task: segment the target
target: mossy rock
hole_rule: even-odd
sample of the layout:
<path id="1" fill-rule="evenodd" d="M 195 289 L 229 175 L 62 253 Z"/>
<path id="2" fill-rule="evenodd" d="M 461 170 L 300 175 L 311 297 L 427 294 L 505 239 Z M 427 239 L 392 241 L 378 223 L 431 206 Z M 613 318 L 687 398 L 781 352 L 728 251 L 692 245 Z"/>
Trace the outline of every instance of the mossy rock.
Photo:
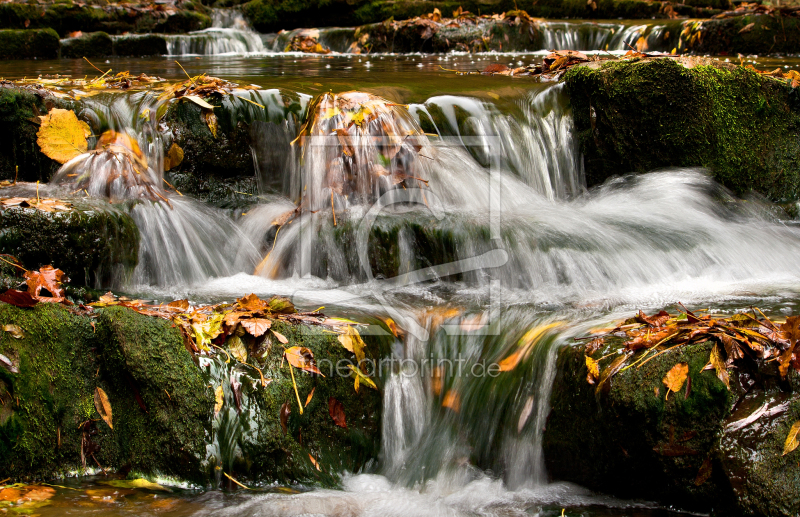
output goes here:
<path id="1" fill-rule="evenodd" d="M 564 347 L 559 351 L 548 419 L 543 440 L 547 469 L 552 479 L 572 481 L 596 490 L 626 497 L 655 499 L 673 507 L 710 512 L 715 515 L 795 515 L 800 507 L 800 500 L 795 489 L 800 472 L 795 459 L 779 456 L 790 424 L 797 419 L 800 402 L 787 383 L 780 381 L 776 369 L 732 370 L 730 391 L 716 376 L 713 370 L 702 371 L 708 362 L 713 343 L 703 342 L 677 348 L 621 371 L 600 389 L 588 383 L 583 346 Z M 747 417 L 758 406 L 731 412 L 744 401 L 757 397 L 773 400 L 791 400 L 791 408 L 772 422 L 767 418 L 736 432 L 731 425 Z M 667 372 L 680 361 L 689 365 L 688 379 L 679 392 L 667 394 L 663 380 Z M 590 355 L 600 362 L 601 372 L 623 352 L 619 339 L 612 341 Z M 711 476 L 703 480 L 699 473 L 705 461 L 711 464 Z M 626 360 L 629 365 L 642 358 L 643 350 Z M 758 439 L 742 440 L 754 434 Z"/>
<path id="2" fill-rule="evenodd" d="M 45 90 L 29 89 L 10 87 L 0 85 L 0 124 L 5 129 L 7 137 L 0 140 L 0 179 L 47 182 L 61 165 L 44 155 L 37 144 L 37 135 L 38 127 L 32 120 L 35 116 L 47 113 L 51 108 L 74 109 L 77 103 L 57 98 Z"/>
<path id="3" fill-rule="evenodd" d="M 356 393 L 346 364 L 355 364 L 354 356 L 340 345 L 336 336 L 317 327 L 273 322 L 272 330 L 288 338 L 288 345 L 309 347 L 325 377 L 294 369 L 291 373 L 283 356 L 284 347 L 270 331 L 262 340 L 241 336 L 250 351 L 250 364 L 259 364 L 268 382 L 262 387 L 255 369 L 238 362 L 192 356 L 185 348 L 183 336 L 172 322 L 140 314 L 121 306 L 97 309 L 93 315 L 73 312 L 61 305 L 41 303 L 27 310 L 0 303 L 0 323 L 20 326 L 25 336 L 18 340 L 8 332 L 0 332 L 0 353 L 11 359 L 20 371 L 13 374 L 0 367 L 0 474 L 15 480 L 45 479 L 82 470 L 82 440 L 88 440 L 86 465 L 149 475 L 167 475 L 206 485 L 221 474 L 216 468 L 223 459 L 225 471 L 243 479 L 293 481 L 332 485 L 341 471 L 361 472 L 373 465 L 379 451 L 381 426 L 381 392 L 364 386 Z M 388 353 L 392 338 L 383 325 L 383 335 L 365 336 L 367 357 L 375 362 Z M 93 402 L 96 387 L 106 392 L 112 409 L 112 430 L 100 417 Z M 331 397 L 342 403 L 347 427 L 337 426 L 330 414 Z M 225 394 L 222 410 L 215 416 L 214 382 L 221 383 Z M 231 390 L 231 377 L 241 380 L 240 408 Z M 291 411 L 282 427 L 280 412 L 284 402 Z M 298 407 L 295 385 L 305 404 L 302 416 Z M 218 377 L 209 372 L 211 363 L 217 365 Z M 232 453 L 229 459 L 219 451 Z"/>
<path id="4" fill-rule="evenodd" d="M 0 252 L 15 256 L 29 269 L 35 270 L 44 265 L 51 265 L 64 271 L 76 285 L 101 286 L 126 278 L 136 266 L 139 246 L 139 232 L 133 220 L 126 211 L 99 200 L 74 201 L 71 210 L 55 212 L 47 212 L 32 208 L 12 207 L 0 208 Z"/>
<path id="5" fill-rule="evenodd" d="M 59 44 L 58 35 L 53 29 L 30 29 L 28 30 L 0 30 L 0 59 L 10 60 L 13 59 L 54 59 L 58 57 L 59 49 Z"/>
<path id="6" fill-rule="evenodd" d="M 79 59 L 85 57 L 89 58 L 94 57 L 104 57 L 113 55 L 113 40 L 106 32 L 94 32 L 92 33 L 87 33 L 75 38 L 68 38 L 61 41 L 61 57 Z"/>
<path id="7" fill-rule="evenodd" d="M 581 144 L 588 186 L 599 184 L 614 175 L 629 172 L 647 172 L 658 168 L 699 166 L 708 168 L 717 181 L 739 194 L 756 191 L 777 202 L 795 201 L 800 195 L 800 105 L 797 92 L 785 81 L 762 76 L 744 68 L 701 58 L 658 58 L 654 59 L 619 60 L 571 68 L 564 77 L 572 106 L 576 132 Z"/>
<path id="8" fill-rule="evenodd" d="M 167 54 L 167 41 L 163 36 L 157 35 L 129 35 L 114 39 L 113 50 L 114 54 L 120 56 L 128 56 L 137 57 Z"/>
<path id="9" fill-rule="evenodd" d="M 682 50 L 687 50 L 697 54 L 709 55 L 730 55 L 734 56 L 738 53 L 763 55 L 770 54 L 793 54 L 800 51 L 800 21 L 797 17 L 781 16 L 780 11 L 776 11 L 774 15 L 750 15 L 708 20 L 684 22 L 691 28 L 682 35 Z"/>

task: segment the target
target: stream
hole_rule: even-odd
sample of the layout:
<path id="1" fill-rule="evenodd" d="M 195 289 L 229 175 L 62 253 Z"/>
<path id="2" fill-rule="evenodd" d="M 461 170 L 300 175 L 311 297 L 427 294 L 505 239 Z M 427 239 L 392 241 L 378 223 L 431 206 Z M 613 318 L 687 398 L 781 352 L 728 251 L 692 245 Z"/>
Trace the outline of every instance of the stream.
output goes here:
<path id="1" fill-rule="evenodd" d="M 397 516 L 678 516 L 686 513 L 645 501 L 621 500 L 547 478 L 541 445 L 558 348 L 591 330 L 628 317 L 636 311 L 672 310 L 676 304 L 728 314 L 755 305 L 779 317 L 798 313 L 800 230 L 794 221 L 781 220 L 764 200 L 735 198 L 700 169 L 661 170 L 638 176 L 621 175 L 587 190 L 567 97 L 561 86 L 505 77 L 459 76 L 442 69 L 470 71 L 498 62 L 519 67 L 540 59 L 546 51 L 498 54 L 312 55 L 274 52 L 269 40 L 229 20 L 199 34 L 171 37 L 169 58 L 112 58 L 100 66 L 178 80 L 190 75 L 202 73 L 264 88 L 247 94 L 268 108 L 254 118 L 268 127 L 251 146 L 261 192 L 256 206 L 245 211 L 221 210 L 171 194 L 172 210 L 159 203 L 140 203 L 132 213 L 142 235 L 139 265 L 132 278 L 118 279 L 120 291 L 151 300 L 188 299 L 194 303 L 230 301 L 249 293 L 289 296 L 298 307 L 356 319 L 364 315 L 392 318 L 407 333 L 394 344 L 394 357 L 404 365 L 384 375 L 382 449 L 379 461 L 358 473 L 343 473 L 337 488 L 265 485 L 249 490 L 213 490 L 163 478 L 172 494 L 119 493 L 102 484 L 102 476 L 64 479 L 50 505 L 37 509 L 38 515 Z M 330 162 L 309 143 L 302 160 L 296 147 L 287 146 L 299 128 L 275 108 L 293 102 L 305 109 L 314 96 L 329 91 L 365 91 L 407 106 L 408 124 L 421 124 L 430 137 L 422 144 L 414 175 L 426 180 L 424 188 L 335 202 L 337 226 L 333 225 L 329 191 L 319 186 Z M 155 101 L 143 93 L 87 97 L 87 110 L 108 125 L 133 132 L 152 163 L 160 163 L 159 137 L 137 115 Z M 621 53 L 645 31 L 661 38 L 658 26 L 618 23 L 591 24 L 595 32 L 571 30 L 567 21 L 548 23 L 548 46 Z M 505 358 L 520 337 L 533 328 L 549 328 L 513 380 L 496 378 L 473 367 Z M 3 62 L 0 74 L 8 79 L 50 74 L 81 76 L 96 73 L 84 60 Z M 430 372 L 418 367 L 426 359 L 455 361 L 469 371 L 449 370 L 437 381 L 460 393 L 460 411 L 439 412 Z M 393 236 L 389 246 L 397 265 L 396 277 L 373 274 L 363 241 L 375 226 Z M 272 221 L 294 208 L 301 197 L 310 209 L 277 235 L 271 233 Z M 434 231 L 450 244 L 445 251 L 433 251 L 419 239 L 419 228 Z M 750 58 L 763 67 L 796 65 L 797 59 Z"/>

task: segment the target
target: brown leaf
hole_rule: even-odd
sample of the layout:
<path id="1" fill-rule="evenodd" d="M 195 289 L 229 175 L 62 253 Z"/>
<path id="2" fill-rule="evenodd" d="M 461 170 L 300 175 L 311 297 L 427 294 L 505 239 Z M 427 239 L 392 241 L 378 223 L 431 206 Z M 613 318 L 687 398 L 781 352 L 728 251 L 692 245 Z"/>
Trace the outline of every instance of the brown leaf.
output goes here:
<path id="1" fill-rule="evenodd" d="M 113 429 L 112 420 L 112 409 L 108 398 L 103 389 L 97 386 L 94 395 L 94 401 L 95 407 L 103 420 L 108 424 L 111 429 Z"/>
<path id="2" fill-rule="evenodd" d="M 670 318 L 669 314 L 665 311 L 661 311 L 657 314 L 650 317 L 646 316 L 644 312 L 640 310 L 635 319 L 640 322 L 647 324 L 652 327 L 661 327 Z"/>
<path id="3" fill-rule="evenodd" d="M 176 300 L 167 304 L 168 307 L 172 307 L 185 311 L 189 309 L 190 305 L 188 301 L 189 300 L 183 299 L 181 300 Z"/>
<path id="4" fill-rule="evenodd" d="M 38 300 L 32 297 L 29 293 L 12 289 L 9 289 L 0 295 L 0 301 L 13 305 L 17 307 L 27 308 L 35 306 L 38 302 Z"/>
<path id="5" fill-rule="evenodd" d="M 715 344 L 711 352 L 709 362 L 716 372 L 717 376 L 726 386 L 730 391 L 730 381 L 725 362 L 722 357 L 719 345 Z"/>
<path id="6" fill-rule="evenodd" d="M 39 485 L 30 485 L 20 499 L 22 502 L 36 502 L 45 501 L 51 498 L 56 494 L 56 490 L 52 487 Z"/>
<path id="7" fill-rule="evenodd" d="M 605 384 L 622 368 L 629 357 L 629 353 L 623 353 L 618 356 L 601 374 L 599 381 L 596 388 L 596 393 L 599 393 Z"/>
<path id="8" fill-rule="evenodd" d="M 781 333 L 785 339 L 789 340 L 790 345 L 794 345 L 800 338 L 800 316 L 790 316 L 785 320 L 787 321 L 780 326 Z"/>
<path id="9" fill-rule="evenodd" d="M 694 483 L 696 486 L 700 486 L 706 482 L 710 478 L 712 471 L 712 462 L 710 457 L 706 457 L 700 467 Z"/>
<path id="10" fill-rule="evenodd" d="M 789 453 L 790 453 L 796 449 L 800 443 L 800 438 L 797 436 L 800 432 L 800 420 L 792 425 L 790 429 L 786 439 L 782 456 L 784 456 Z"/>
<path id="11" fill-rule="evenodd" d="M 16 503 L 20 499 L 22 495 L 22 491 L 17 488 L 12 488 L 11 487 L 0 490 L 0 501 L 7 501 Z"/>
<path id="12" fill-rule="evenodd" d="M 210 110 L 202 110 L 202 116 L 214 138 L 217 138 L 218 130 L 219 126 L 217 116 Z"/>
<path id="13" fill-rule="evenodd" d="M 274 330 L 271 330 L 272 334 L 277 338 L 280 343 L 284 344 L 288 344 L 289 340 L 282 334 Z M 298 347 L 294 347 L 292 348 L 296 348 Z M 309 349 L 304 349 L 307 350 Z"/>
<path id="14" fill-rule="evenodd" d="M 9 333 L 13 338 L 17 339 L 21 339 L 24 335 L 22 328 L 17 325 L 11 324 L 7 324 L 2 327 L 4 331 Z"/>
<path id="15" fill-rule="evenodd" d="M 251 335 L 255 337 L 259 337 L 265 333 L 269 329 L 271 325 L 271 320 L 263 318 L 255 318 L 251 319 L 243 319 L 238 321 Z"/>
<path id="16" fill-rule="evenodd" d="M 668 372 L 662 381 L 663 383 L 668 389 L 665 399 L 666 400 L 670 392 L 678 392 L 685 382 L 688 375 L 689 368 L 687 363 L 678 363 Z"/>
<path id="17" fill-rule="evenodd" d="M 91 130 L 85 122 L 79 120 L 73 111 L 55 108 L 41 118 L 41 124 L 37 133 L 37 142 L 43 154 L 62 164 L 83 153 L 87 152 L 88 148 L 87 136 L 91 135 Z"/>
<path id="18" fill-rule="evenodd" d="M 293 366 L 297 368 L 324 376 L 317 367 L 315 363 L 313 354 L 309 348 L 294 346 L 286 350 L 284 354 L 288 362 Z"/>
<path id="19" fill-rule="evenodd" d="M 779 372 L 782 377 L 785 377 L 788 373 L 789 367 L 790 367 L 796 345 L 790 347 L 781 353 L 779 357 Z"/>
<path id="20" fill-rule="evenodd" d="M 61 286 L 62 280 L 68 280 L 65 276 L 63 271 L 53 268 L 51 265 L 40 267 L 39 271 L 28 271 L 24 273 L 29 293 L 33 293 L 34 297 L 41 301 L 62 301 L 65 295 L 65 291 Z M 53 296 L 47 297 L 40 295 L 42 288 L 47 291 Z"/>
<path id="21" fill-rule="evenodd" d="M 317 460 L 309 453 L 308 455 L 312 465 L 314 465 L 318 471 L 322 471 L 321 470 L 320 466 Z"/>
<path id="22" fill-rule="evenodd" d="M 280 420 L 280 424 L 284 435 L 286 435 L 288 431 L 287 425 L 289 414 L 290 416 L 291 410 L 288 402 L 284 402 L 280 409 L 280 415 L 279 413 Z"/>
<path id="23" fill-rule="evenodd" d="M 601 348 L 604 344 L 604 338 L 598 337 L 593 339 L 588 343 L 585 346 L 584 352 L 586 355 L 590 355 Z"/>
<path id="24" fill-rule="evenodd" d="M 485 67 L 482 73 L 485 74 L 491 74 L 503 72 L 510 70 L 508 66 L 503 64 L 493 63 Z"/>
<path id="25" fill-rule="evenodd" d="M 342 428 L 347 428 L 343 404 L 339 401 L 333 397 L 330 397 L 328 403 L 329 401 L 329 413 L 331 417 L 336 425 Z"/>
<path id="26" fill-rule="evenodd" d="M 756 23 L 752 22 L 751 22 L 738 31 L 739 34 L 746 33 L 750 32 L 754 27 Z"/>
<path id="27" fill-rule="evenodd" d="M 269 307 L 268 302 L 260 299 L 256 294 L 251 294 L 236 301 L 241 308 L 247 311 L 253 312 L 257 312 L 265 310 Z"/>

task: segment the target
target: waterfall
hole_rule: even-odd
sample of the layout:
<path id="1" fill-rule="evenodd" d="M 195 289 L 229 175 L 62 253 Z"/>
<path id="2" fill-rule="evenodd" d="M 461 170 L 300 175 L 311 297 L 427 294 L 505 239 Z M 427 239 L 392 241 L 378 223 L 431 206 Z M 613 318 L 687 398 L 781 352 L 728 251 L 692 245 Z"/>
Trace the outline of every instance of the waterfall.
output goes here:
<path id="1" fill-rule="evenodd" d="M 204 30 L 196 31 L 183 35 L 165 35 L 167 46 L 167 54 L 173 56 L 180 56 L 265 53 L 266 49 L 260 35 L 252 30 L 240 11 L 235 9 L 212 9 L 212 27 Z"/>
<path id="2" fill-rule="evenodd" d="M 680 24 L 657 25 L 639 24 L 630 25 L 618 23 L 572 22 L 541 22 L 538 27 L 541 34 L 542 50 L 598 50 L 625 51 L 637 48 L 637 43 L 642 37 L 646 43 L 646 47 L 639 50 L 660 51 L 669 52 L 677 43 L 677 38 L 680 32 Z"/>

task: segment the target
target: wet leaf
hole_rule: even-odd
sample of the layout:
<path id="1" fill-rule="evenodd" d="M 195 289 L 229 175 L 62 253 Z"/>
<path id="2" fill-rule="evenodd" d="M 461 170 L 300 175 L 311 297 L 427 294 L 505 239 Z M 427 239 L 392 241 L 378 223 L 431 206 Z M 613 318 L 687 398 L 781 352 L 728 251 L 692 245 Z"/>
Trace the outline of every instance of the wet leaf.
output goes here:
<path id="1" fill-rule="evenodd" d="M 518 434 L 520 434 L 532 413 L 534 400 L 533 396 L 529 396 L 526 401 L 521 412 L 517 427 Z"/>
<path id="2" fill-rule="evenodd" d="M 590 384 L 595 384 L 598 379 L 600 375 L 598 362 L 591 358 L 590 356 L 586 355 L 585 357 L 585 361 L 587 368 L 587 382 Z"/>
<path id="3" fill-rule="evenodd" d="M 663 383 L 668 389 L 665 399 L 668 398 L 670 392 L 678 392 L 682 387 L 688 375 L 689 368 L 687 363 L 678 363 L 668 372 L 662 381 Z"/>
<path id="4" fill-rule="evenodd" d="M 202 350 L 210 350 L 209 344 L 222 333 L 222 323 L 224 319 L 224 315 L 219 313 L 214 313 L 202 322 L 193 322 L 191 326 L 197 346 Z"/>
<path id="5" fill-rule="evenodd" d="M 0 501 L 5 501 L 16 502 L 21 498 L 22 494 L 22 490 L 15 488 L 10 487 L 8 488 L 3 488 L 0 492 Z"/>
<path id="6" fill-rule="evenodd" d="M 268 302 L 269 309 L 271 312 L 285 314 L 292 314 L 297 313 L 297 311 L 293 304 L 289 299 L 284 297 L 274 296 Z"/>
<path id="7" fill-rule="evenodd" d="M 454 390 L 448 390 L 445 395 L 442 402 L 442 407 L 448 408 L 458 413 L 460 410 L 461 405 L 460 398 L 460 394 Z"/>
<path id="8" fill-rule="evenodd" d="M 165 492 L 171 492 L 171 490 L 157 483 L 151 482 L 143 478 L 139 478 L 131 480 L 120 480 L 102 481 L 100 483 L 118 488 L 146 489 L 147 490 Z"/>
<path id="9" fill-rule="evenodd" d="M 28 292 L 20 291 L 12 289 L 8 289 L 4 293 L 0 294 L 0 301 L 16 306 L 16 307 L 27 308 L 35 306 L 38 302 L 38 300 L 32 297 Z"/>
<path id="10" fill-rule="evenodd" d="M 715 344 L 711 352 L 709 362 L 710 366 L 716 371 L 717 376 L 726 386 L 730 391 L 730 381 L 725 362 L 722 357 L 719 345 Z"/>
<path id="11" fill-rule="evenodd" d="M 186 99 L 194 103 L 202 108 L 209 110 L 213 110 L 215 107 L 196 95 L 184 95 L 182 98 Z"/>
<path id="12" fill-rule="evenodd" d="M 738 33 L 740 34 L 749 32 L 754 28 L 755 24 L 756 23 L 752 22 L 742 27 L 744 28 L 740 29 Z"/>
<path id="13" fill-rule="evenodd" d="M 239 362 L 243 363 L 247 363 L 247 351 L 245 346 L 241 339 L 237 336 L 234 336 L 229 339 L 228 344 L 228 349 L 232 356 L 236 358 Z"/>
<path id="14" fill-rule="evenodd" d="M 635 319 L 640 322 L 648 325 L 655 328 L 660 327 L 665 324 L 670 317 L 666 311 L 661 311 L 655 315 L 648 317 L 644 312 L 640 310 Z"/>
<path id="15" fill-rule="evenodd" d="M 696 486 L 700 486 L 706 482 L 710 477 L 712 473 L 712 462 L 710 457 L 706 457 L 700 467 L 694 483 Z"/>
<path id="16" fill-rule="evenodd" d="M 91 135 L 91 130 L 85 122 L 79 120 L 73 111 L 55 108 L 46 115 L 41 117 L 41 124 L 37 133 L 37 142 L 43 153 L 50 158 L 62 164 L 88 151 L 87 137 Z"/>
<path id="17" fill-rule="evenodd" d="M 49 500 L 51 498 L 56 494 L 56 490 L 52 487 L 39 485 L 30 485 L 20 499 L 23 501 L 30 501 L 37 502 Z"/>
<path id="18" fill-rule="evenodd" d="M 319 471 L 321 471 L 320 465 L 319 464 L 317 460 L 309 453 L 308 455 L 311 462 L 314 467 Z"/>
<path id="19" fill-rule="evenodd" d="M 220 412 L 224 404 L 224 389 L 220 384 L 215 390 L 215 394 L 214 417 Z"/>
<path id="20" fill-rule="evenodd" d="M 242 385 L 236 376 L 231 376 L 230 379 L 231 390 L 233 395 L 235 404 L 236 406 L 237 412 L 241 413 L 241 395 Z"/>
<path id="21" fill-rule="evenodd" d="M 168 171 L 177 167 L 182 163 L 184 157 L 184 153 L 183 149 L 173 142 L 165 156 L 164 161 L 164 170 Z"/>
<path id="22" fill-rule="evenodd" d="M 510 371 L 516 368 L 523 359 L 527 358 L 541 337 L 549 330 L 560 325 L 560 322 L 554 322 L 542 325 L 532 328 L 524 334 L 517 343 L 518 349 L 500 362 L 498 365 L 501 372 L 506 371 Z"/>
<path id="23" fill-rule="evenodd" d="M 254 337 L 259 337 L 263 335 L 270 327 L 272 322 L 268 319 L 262 318 L 255 318 L 251 319 L 244 319 L 239 321 L 245 330 L 249 333 Z"/>
<path id="24" fill-rule="evenodd" d="M 339 401 L 333 397 L 330 397 L 328 402 L 329 408 L 329 413 L 331 417 L 336 425 L 342 428 L 347 428 L 343 404 Z"/>
<path id="25" fill-rule="evenodd" d="M 315 386 L 311 391 L 307 397 L 305 402 L 304 406 L 306 408 L 313 398 L 313 397 L 315 390 Z"/>
<path id="26" fill-rule="evenodd" d="M 348 367 L 352 372 L 355 378 L 354 383 L 354 388 L 357 393 L 359 388 L 359 387 L 362 382 L 373 389 L 377 389 L 377 387 L 373 381 L 363 373 L 362 374 L 361 370 L 350 364 L 347 364 Z"/>
<path id="27" fill-rule="evenodd" d="M 2 367 L 9 372 L 14 374 L 18 374 L 19 370 L 13 363 L 9 358 L 2 354 L 0 354 L 0 367 Z"/>
<path id="28" fill-rule="evenodd" d="M 269 307 L 268 302 L 264 300 L 261 300 L 256 294 L 251 294 L 236 301 L 241 308 L 247 311 L 253 312 L 257 312 L 265 310 Z"/>
<path id="29" fill-rule="evenodd" d="M 624 353 L 620 355 L 601 373 L 599 381 L 596 388 L 596 393 L 599 393 L 611 378 L 623 367 L 630 355 L 630 353 Z"/>
<path id="30" fill-rule="evenodd" d="M 181 300 L 176 300 L 171 302 L 166 305 L 169 307 L 171 307 L 179 309 L 185 311 L 189 309 L 190 305 L 188 301 L 189 300 L 183 299 Z M 101 297 L 102 301 L 103 297 Z"/>
<path id="31" fill-rule="evenodd" d="M 107 423 L 109 427 L 113 429 L 112 420 L 112 409 L 108 397 L 102 388 L 96 387 L 94 395 L 94 405 L 103 420 Z"/>
<path id="32" fill-rule="evenodd" d="M 800 421 L 796 421 L 791 427 L 788 434 L 786 439 L 782 456 L 790 453 L 796 449 L 800 443 L 800 438 L 797 436 L 800 432 Z"/>
<path id="33" fill-rule="evenodd" d="M 3 330 L 9 333 L 13 338 L 20 339 L 24 337 L 24 333 L 22 329 L 17 325 L 11 324 L 7 324 L 3 326 Z"/>
<path id="34" fill-rule="evenodd" d="M 321 375 L 324 377 L 317 367 L 315 363 L 313 354 L 309 348 L 294 346 L 285 350 L 284 355 L 290 364 L 295 367 L 303 370 Z"/>
<path id="35" fill-rule="evenodd" d="M 789 367 L 790 367 L 796 345 L 790 347 L 784 351 L 779 355 L 779 372 L 782 377 L 785 377 L 788 373 Z"/>
<path id="36" fill-rule="evenodd" d="M 284 402 L 280 409 L 279 417 L 282 430 L 284 435 L 286 435 L 288 431 L 287 424 L 289 416 L 291 412 L 290 406 L 288 402 Z"/>
<path id="37" fill-rule="evenodd" d="M 780 329 L 782 334 L 785 339 L 789 340 L 790 345 L 794 345 L 800 338 L 800 316 L 791 316 L 787 318 L 785 323 L 781 324 Z"/>
<path id="38" fill-rule="evenodd" d="M 274 330 L 271 330 L 272 334 L 277 338 L 280 343 L 284 344 L 288 344 L 289 340 L 282 334 Z"/>
<path id="39" fill-rule="evenodd" d="M 366 345 L 360 336 L 356 328 L 352 326 L 347 326 L 344 334 L 338 336 L 338 340 L 342 345 L 346 349 L 355 355 L 358 365 L 361 365 L 365 357 L 364 349 Z"/>
<path id="40" fill-rule="evenodd" d="M 203 110 L 202 116 L 214 138 L 217 138 L 218 130 L 218 120 L 215 114 L 211 111 L 207 110 Z"/>
<path id="41" fill-rule="evenodd" d="M 40 268 L 39 271 L 28 271 L 23 274 L 25 278 L 29 293 L 33 293 L 32 296 L 41 301 L 51 301 L 55 302 L 62 301 L 65 295 L 65 291 L 62 287 L 62 280 L 67 282 L 64 272 L 49 265 Z M 40 292 L 44 289 L 52 295 L 48 297 L 41 296 Z"/>

